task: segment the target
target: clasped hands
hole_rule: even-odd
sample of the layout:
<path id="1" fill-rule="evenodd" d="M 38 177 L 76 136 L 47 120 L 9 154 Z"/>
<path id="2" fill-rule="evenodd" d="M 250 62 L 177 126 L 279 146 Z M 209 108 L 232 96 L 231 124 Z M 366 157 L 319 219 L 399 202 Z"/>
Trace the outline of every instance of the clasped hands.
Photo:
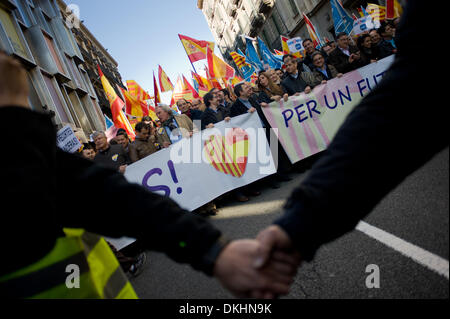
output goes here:
<path id="1" fill-rule="evenodd" d="M 217 259 L 214 269 L 214 276 L 220 281 L 222 285 L 238 298 L 246 298 L 269 299 L 288 294 L 290 286 L 301 262 L 300 254 L 295 250 L 289 237 L 283 229 L 276 225 L 272 225 L 259 233 L 256 239 L 252 240 L 248 239 L 238 240 L 232 242 L 226 246 Z"/>

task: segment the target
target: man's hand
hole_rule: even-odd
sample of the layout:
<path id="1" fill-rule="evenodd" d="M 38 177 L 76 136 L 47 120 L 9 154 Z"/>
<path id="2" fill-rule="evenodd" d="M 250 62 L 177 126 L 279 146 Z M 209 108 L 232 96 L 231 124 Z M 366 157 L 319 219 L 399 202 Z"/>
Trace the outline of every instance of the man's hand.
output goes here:
<path id="1" fill-rule="evenodd" d="M 226 122 L 230 122 L 231 120 L 231 118 L 229 117 L 225 117 L 224 121 Z"/>
<path id="2" fill-rule="evenodd" d="M 256 108 L 252 107 L 248 110 L 248 113 L 254 113 L 256 110 Z"/>
<path id="3" fill-rule="evenodd" d="M 284 261 L 290 257 L 286 256 L 279 257 L 280 261 L 273 260 L 258 268 L 254 267 L 254 262 L 264 250 L 259 242 L 255 240 L 238 240 L 232 242 L 226 246 L 217 259 L 214 269 L 214 275 L 221 283 L 226 288 L 237 297 L 242 298 L 247 298 L 259 295 L 256 291 L 265 291 L 264 297 L 273 297 L 277 295 L 286 295 L 289 291 L 289 287 L 292 282 L 296 270 L 289 264 Z"/>
<path id="4" fill-rule="evenodd" d="M 205 127 L 208 129 L 214 128 L 214 124 L 212 123 L 209 124 Z"/>
<path id="5" fill-rule="evenodd" d="M 128 165 L 122 165 L 119 167 L 119 171 L 121 174 L 125 174 L 127 166 Z"/>
<path id="6" fill-rule="evenodd" d="M 166 141 L 164 142 L 163 143 L 163 148 L 169 148 L 171 144 L 172 143 Z"/>
<path id="7" fill-rule="evenodd" d="M 5 106 L 17 106 L 27 108 L 29 108 L 28 97 L 29 89 L 26 71 L 18 61 L 11 57 L 0 51 L 0 107 Z"/>
<path id="8" fill-rule="evenodd" d="M 305 94 L 307 94 L 311 93 L 312 90 L 310 86 L 307 86 L 304 91 Z"/>
<path id="9" fill-rule="evenodd" d="M 287 102 L 289 98 L 289 96 L 286 92 L 283 96 L 284 102 Z"/>
<path id="10" fill-rule="evenodd" d="M 258 234 L 256 239 L 260 242 L 261 246 L 260 254 L 256 260 L 255 258 L 254 266 L 257 268 L 261 268 L 269 262 L 271 257 L 297 268 L 300 266 L 301 260 L 300 254 L 295 249 L 287 233 L 280 227 L 276 225 L 271 225 Z M 282 252 L 289 255 L 278 254 L 274 254 L 277 252 Z"/>

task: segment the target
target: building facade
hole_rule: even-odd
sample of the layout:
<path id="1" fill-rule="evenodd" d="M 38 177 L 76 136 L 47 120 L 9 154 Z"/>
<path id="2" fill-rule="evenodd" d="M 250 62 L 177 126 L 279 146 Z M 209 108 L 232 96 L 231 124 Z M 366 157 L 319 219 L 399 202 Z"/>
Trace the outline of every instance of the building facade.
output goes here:
<path id="1" fill-rule="evenodd" d="M 97 95 L 102 112 L 111 118 L 112 118 L 109 102 L 104 92 L 97 69 L 97 65 L 100 65 L 102 71 L 117 92 L 116 84 L 124 88 L 122 78 L 118 70 L 118 63 L 95 37 L 84 24 L 81 20 L 78 27 L 71 28 L 71 29 L 84 61 L 83 65 L 85 69 Z M 65 21 L 71 18 L 71 11 L 64 1 L 60 0 L 56 0 L 61 12 L 62 17 Z"/>
<path id="2" fill-rule="evenodd" d="M 332 17 L 330 1 L 326 0 L 198 0 L 197 6 L 203 13 L 222 55 L 230 64 L 234 62 L 229 53 L 239 48 L 245 53 L 245 43 L 242 36 L 248 36 L 254 38 L 258 36 L 272 49 L 281 50 L 281 41 L 280 36 L 310 38 L 303 17 L 303 13 L 307 15 L 318 30 L 322 38 L 334 40 L 334 25 Z M 358 15 L 357 7 L 366 6 L 368 2 L 377 4 L 385 5 L 385 0 L 376 1 L 348 0 L 343 0 L 343 5 L 350 12 Z"/>
<path id="3" fill-rule="evenodd" d="M 96 130 L 106 130 L 104 118 L 95 89 L 91 82 L 91 78 L 95 77 L 88 65 L 72 31 L 65 22 L 60 6 L 55 0 L 0 0 L 0 48 L 20 60 L 27 70 L 30 88 L 29 104 L 33 110 L 51 113 L 56 126 L 60 128 L 68 124 L 72 126 L 76 134 L 83 142 L 87 141 L 90 134 Z"/>

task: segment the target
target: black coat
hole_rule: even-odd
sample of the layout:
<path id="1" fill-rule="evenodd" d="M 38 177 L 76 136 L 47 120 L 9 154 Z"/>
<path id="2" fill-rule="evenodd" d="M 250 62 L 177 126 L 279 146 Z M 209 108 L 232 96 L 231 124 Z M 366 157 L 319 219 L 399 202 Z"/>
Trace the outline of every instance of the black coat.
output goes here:
<path id="1" fill-rule="evenodd" d="M 340 73 L 346 73 L 354 70 L 358 68 L 363 66 L 363 61 L 360 60 L 362 59 L 356 60 L 351 63 L 348 62 L 349 58 L 345 53 L 344 54 L 338 46 L 337 48 L 330 53 L 329 58 L 329 63 L 333 65 Z M 351 46 L 350 44 L 349 49 L 350 54 L 355 53 L 356 53 L 360 50 L 355 46 Z"/>
<path id="2" fill-rule="evenodd" d="M 395 49 L 392 45 L 392 44 L 383 39 L 375 46 L 378 48 L 379 54 L 379 58 L 382 59 L 393 54 Z"/>
<path id="3" fill-rule="evenodd" d="M 2 155 L 0 163 L 5 168 L 1 174 L 2 185 L 0 191 L 2 204 L 6 207 L 13 207 L 13 213 L 2 215 L 2 230 L 0 234 L 0 240 L 3 244 L 2 252 L 9 260 L 0 264 L 0 276 L 34 263 L 45 256 L 53 248 L 57 238 L 63 236 L 62 228 L 82 228 L 92 232 L 115 238 L 125 236 L 136 238 L 144 248 L 164 252 L 175 261 L 188 263 L 198 270 L 209 271 L 202 259 L 205 254 L 219 238 L 220 232 L 206 220 L 189 213 L 169 198 L 150 192 L 138 184 L 130 184 L 123 175 L 114 170 L 108 169 L 75 155 L 66 153 L 56 149 L 56 133 L 49 116 L 19 107 L 0 107 L 1 126 L 0 130 L 5 139 L 5 147 L 15 155 L 16 161 Z M 13 119 L 20 119 L 23 126 L 19 131 Z M 185 243 L 184 247 L 179 246 L 180 241 Z"/>
<path id="4" fill-rule="evenodd" d="M 222 121 L 227 117 L 229 116 L 229 111 L 225 108 L 223 106 L 219 106 L 217 109 L 218 113 L 214 112 L 213 110 L 208 107 L 203 113 L 201 119 L 201 130 L 205 129 L 207 125 L 212 124 L 210 123 L 215 124 Z"/>
<path id="5" fill-rule="evenodd" d="M 248 108 L 237 98 L 236 100 L 231 107 L 230 112 L 230 117 L 233 117 L 248 113 Z M 264 114 L 260 105 L 257 101 L 252 98 L 249 99 L 251 105 L 257 110 L 258 115 L 266 128 L 270 128 L 270 125 L 267 120 Z"/>
<path id="6" fill-rule="evenodd" d="M 357 105 L 346 119 L 321 159 L 316 163 L 305 179 L 293 193 L 285 206 L 285 215 L 275 222 L 287 232 L 304 260 L 311 260 L 319 247 L 354 229 L 358 222 L 368 214 L 379 202 L 385 196 L 408 176 L 427 162 L 437 153 L 449 145 L 447 116 L 437 116 L 430 120 L 423 117 L 423 101 L 411 92 L 423 92 L 423 82 L 416 79 L 438 78 L 440 70 L 436 68 L 424 68 L 417 61 L 423 61 L 423 53 L 417 40 L 426 38 L 433 43 L 439 40 L 427 38 L 431 35 L 422 23 L 423 13 L 427 11 L 429 5 L 426 1 L 416 0 L 409 0 L 397 32 L 398 51 L 393 66 L 385 73 L 382 82 Z M 442 95 L 427 95 L 426 105 L 434 105 L 441 113 L 445 108 Z M 420 144 L 420 152 L 417 148 L 419 141 L 427 141 Z M 416 128 L 420 122 L 420 131 Z"/>
<path id="7" fill-rule="evenodd" d="M 282 88 L 284 92 L 288 94 L 289 96 L 294 95 L 294 94 L 299 92 L 303 92 L 305 89 L 309 84 L 302 78 L 301 73 L 298 73 L 298 77 L 296 79 L 290 75 L 288 75 L 282 80 L 281 85 Z"/>

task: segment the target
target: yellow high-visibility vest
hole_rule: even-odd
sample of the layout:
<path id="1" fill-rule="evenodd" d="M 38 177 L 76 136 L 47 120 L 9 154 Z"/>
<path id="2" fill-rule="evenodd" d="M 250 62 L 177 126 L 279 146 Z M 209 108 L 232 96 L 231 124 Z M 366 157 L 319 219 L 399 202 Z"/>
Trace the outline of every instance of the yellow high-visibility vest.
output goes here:
<path id="1" fill-rule="evenodd" d="M 59 299 L 63 298 L 76 299 L 82 298 L 137 299 L 135 291 L 122 270 L 120 265 L 104 238 L 80 229 L 64 229 L 66 237 L 58 238 L 54 248 L 43 258 L 37 262 L 0 278 L 0 295 L 13 298 Z M 71 273 L 74 268 L 79 275 L 75 279 L 72 275 L 76 272 Z"/>

